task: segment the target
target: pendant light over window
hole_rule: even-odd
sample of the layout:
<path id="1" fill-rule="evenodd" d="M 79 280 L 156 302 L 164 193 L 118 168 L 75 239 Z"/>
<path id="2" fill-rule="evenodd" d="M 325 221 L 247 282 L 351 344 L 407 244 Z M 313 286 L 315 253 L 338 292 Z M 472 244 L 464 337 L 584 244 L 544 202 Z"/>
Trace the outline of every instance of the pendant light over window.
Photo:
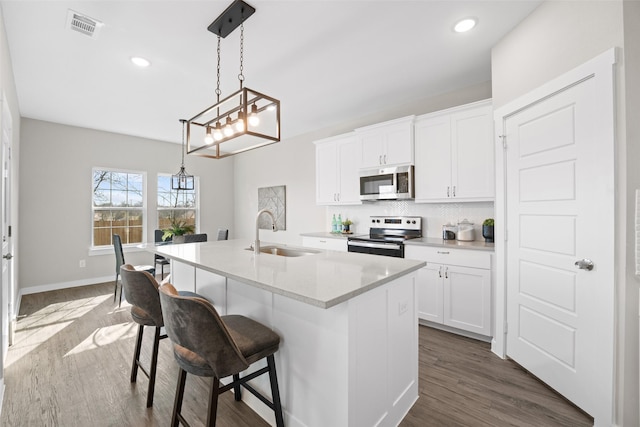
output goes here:
<path id="1" fill-rule="evenodd" d="M 217 102 L 187 121 L 187 153 L 207 157 L 219 159 L 280 141 L 280 101 L 244 86 L 243 62 L 244 56 L 244 21 L 254 13 L 256 9 L 241 0 L 235 0 L 207 29 L 218 36 L 217 47 L 217 79 L 216 94 Z M 220 59 L 221 39 L 233 32 L 240 25 L 240 71 L 238 78 L 241 89 L 221 100 L 220 79 Z"/>
<path id="2" fill-rule="evenodd" d="M 171 184 L 171 188 L 174 190 L 194 190 L 194 176 L 187 174 L 184 164 L 185 138 L 185 128 L 186 120 L 182 119 L 180 121 L 182 124 L 182 139 L 181 150 L 182 160 L 180 169 L 177 174 L 172 175 Z"/>

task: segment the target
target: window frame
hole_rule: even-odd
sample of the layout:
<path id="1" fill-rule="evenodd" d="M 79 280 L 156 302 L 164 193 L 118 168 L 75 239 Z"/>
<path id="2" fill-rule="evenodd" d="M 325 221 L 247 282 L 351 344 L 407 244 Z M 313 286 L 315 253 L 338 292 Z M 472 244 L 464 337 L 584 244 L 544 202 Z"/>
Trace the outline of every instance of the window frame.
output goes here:
<path id="1" fill-rule="evenodd" d="M 195 233 L 199 233 L 200 229 L 200 194 L 199 177 L 194 175 L 194 186 L 195 206 L 187 208 L 181 207 L 162 207 L 158 204 L 158 200 L 160 191 L 160 187 L 158 184 L 159 177 L 168 177 L 170 186 L 172 173 L 157 173 L 156 178 L 156 192 L 155 196 L 156 206 L 156 212 L 155 219 L 156 229 L 160 229 L 160 220 L 159 216 L 161 211 L 174 210 L 195 210 Z M 170 188 L 170 192 L 179 191 L 186 191 L 184 190 L 174 190 Z"/>
<path id="2" fill-rule="evenodd" d="M 142 210 L 142 240 L 138 243 L 123 243 L 123 249 L 129 249 L 136 248 L 139 250 L 144 250 L 137 246 L 147 244 L 148 216 L 147 208 L 148 190 L 147 172 L 143 171 L 108 167 L 100 167 L 96 166 L 91 169 L 90 190 L 91 197 L 90 198 L 91 207 L 90 212 L 90 233 L 91 231 L 89 255 L 96 255 L 107 254 L 113 252 L 113 244 L 96 246 L 94 240 L 95 236 L 94 234 L 95 230 L 94 225 L 95 212 L 107 210 Z M 97 171 L 107 171 L 113 173 L 122 173 L 140 175 L 142 178 L 142 207 L 124 207 L 96 208 L 94 205 L 94 176 Z"/>

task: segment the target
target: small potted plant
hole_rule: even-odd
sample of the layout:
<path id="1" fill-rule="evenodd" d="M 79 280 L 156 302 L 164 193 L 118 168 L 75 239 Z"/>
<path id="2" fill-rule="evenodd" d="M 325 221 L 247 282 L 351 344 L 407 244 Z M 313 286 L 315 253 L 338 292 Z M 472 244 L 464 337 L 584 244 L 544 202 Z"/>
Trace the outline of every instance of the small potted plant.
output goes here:
<path id="1" fill-rule="evenodd" d="M 162 237 L 163 241 L 171 240 L 175 243 L 182 243 L 179 241 L 184 239 L 184 234 L 192 234 L 195 230 L 195 226 L 187 224 L 185 220 L 177 220 L 172 218 L 170 223 L 170 227 L 162 230 L 164 233 Z"/>
<path id="2" fill-rule="evenodd" d="M 350 233 L 350 227 L 353 223 L 352 221 L 347 218 L 342 222 L 342 232 L 345 233 Z"/>
<path id="3" fill-rule="evenodd" d="M 494 241 L 494 219 L 492 218 L 487 218 L 489 219 L 485 219 L 482 225 L 482 234 L 485 239 L 486 244 L 487 243 L 493 243 Z"/>

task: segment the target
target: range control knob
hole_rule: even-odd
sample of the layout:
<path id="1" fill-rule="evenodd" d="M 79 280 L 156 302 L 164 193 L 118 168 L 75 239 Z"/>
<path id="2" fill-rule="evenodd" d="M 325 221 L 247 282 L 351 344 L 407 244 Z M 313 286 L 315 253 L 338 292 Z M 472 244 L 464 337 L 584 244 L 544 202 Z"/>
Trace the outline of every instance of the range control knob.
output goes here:
<path id="1" fill-rule="evenodd" d="M 416 221 L 414 220 L 413 219 L 412 224 L 416 224 Z"/>

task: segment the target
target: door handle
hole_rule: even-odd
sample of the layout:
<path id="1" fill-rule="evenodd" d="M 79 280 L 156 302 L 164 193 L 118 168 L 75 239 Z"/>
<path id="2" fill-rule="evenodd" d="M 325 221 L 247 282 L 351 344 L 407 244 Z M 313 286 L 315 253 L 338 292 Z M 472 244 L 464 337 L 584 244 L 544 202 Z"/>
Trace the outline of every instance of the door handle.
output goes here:
<path id="1" fill-rule="evenodd" d="M 13 255 L 11 253 L 7 253 L 7 254 L 2 256 L 2 258 L 9 260 L 13 258 Z"/>
<path id="2" fill-rule="evenodd" d="M 576 261 L 574 265 L 580 269 L 590 271 L 594 268 L 594 263 L 590 260 L 585 258 L 585 259 L 580 260 Z"/>

